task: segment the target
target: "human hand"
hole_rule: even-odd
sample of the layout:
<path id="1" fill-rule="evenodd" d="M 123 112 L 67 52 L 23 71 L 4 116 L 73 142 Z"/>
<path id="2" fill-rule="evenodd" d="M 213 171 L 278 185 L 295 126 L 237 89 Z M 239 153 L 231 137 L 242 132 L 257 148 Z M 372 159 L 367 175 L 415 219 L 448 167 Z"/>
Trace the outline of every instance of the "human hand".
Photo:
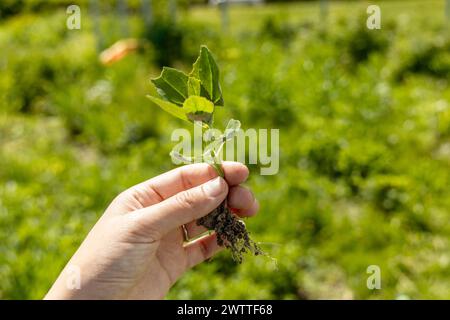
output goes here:
<path id="1" fill-rule="evenodd" d="M 222 248 L 217 245 L 215 233 L 197 238 L 207 231 L 204 227 L 196 225 L 196 220 L 214 210 L 226 198 L 229 207 L 239 216 L 246 217 L 255 215 L 260 208 L 251 191 L 239 185 L 248 178 L 248 168 L 238 162 L 224 162 L 223 167 L 226 179 L 218 177 L 214 169 L 206 164 L 196 164 L 180 167 L 132 187 L 116 197 L 93 228 L 60 275 L 46 296 L 46 299 L 163 299 L 170 288 L 185 271 L 210 258 Z M 67 285 L 74 267 L 80 271 L 80 287 L 72 289 Z M 184 230 L 188 239 L 198 238 L 186 243 Z"/>

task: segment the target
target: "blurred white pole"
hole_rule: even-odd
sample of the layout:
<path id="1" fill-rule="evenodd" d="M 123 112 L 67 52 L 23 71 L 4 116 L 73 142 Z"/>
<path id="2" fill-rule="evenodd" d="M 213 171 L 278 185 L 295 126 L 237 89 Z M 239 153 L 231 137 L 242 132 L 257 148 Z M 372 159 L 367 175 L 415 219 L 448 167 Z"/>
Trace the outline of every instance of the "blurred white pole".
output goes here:
<path id="1" fill-rule="evenodd" d="M 118 14 L 119 18 L 120 21 L 118 25 L 120 30 L 119 31 L 119 35 L 122 37 L 127 37 L 129 32 L 128 27 L 128 18 L 127 5 L 125 0 L 118 0 L 117 5 Z"/>
<path id="2" fill-rule="evenodd" d="M 153 22 L 153 17 L 152 4 L 151 0 L 142 0 L 141 3 L 141 8 L 145 26 L 146 28 L 150 27 Z"/>
<path id="3" fill-rule="evenodd" d="M 329 5 L 328 0 L 320 0 L 320 17 L 322 21 L 325 21 L 327 19 L 328 13 L 328 9 Z"/>
<path id="4" fill-rule="evenodd" d="M 103 39 L 101 31 L 101 26 L 100 19 L 101 21 L 100 13 L 97 0 L 90 0 L 89 5 L 89 7 L 91 11 L 91 19 L 92 17 L 94 35 L 96 40 L 97 51 L 100 52 L 103 48 Z"/>
<path id="5" fill-rule="evenodd" d="M 224 32 L 228 31 L 229 21 L 229 13 L 228 9 L 229 5 L 227 0 L 219 0 L 218 3 L 219 9 L 221 13 L 221 16 L 222 28 Z"/>
<path id="6" fill-rule="evenodd" d="M 169 0 L 168 3 L 168 5 L 169 17 L 172 22 L 175 22 L 177 14 L 176 12 L 177 10 L 177 4 L 176 0 Z"/>
<path id="7" fill-rule="evenodd" d="M 446 13 L 446 18 L 449 19 L 450 19 L 450 0 L 447 0 L 446 3 L 446 11 L 445 9 Z"/>

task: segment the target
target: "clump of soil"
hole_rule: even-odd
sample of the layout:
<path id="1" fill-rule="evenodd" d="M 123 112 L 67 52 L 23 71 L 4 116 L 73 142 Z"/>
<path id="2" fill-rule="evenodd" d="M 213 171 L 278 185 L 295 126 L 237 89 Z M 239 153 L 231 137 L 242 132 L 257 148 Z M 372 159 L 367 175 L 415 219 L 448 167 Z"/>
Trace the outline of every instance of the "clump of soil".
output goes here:
<path id="1" fill-rule="evenodd" d="M 216 232 L 217 236 L 217 242 L 220 246 L 224 246 L 230 250 L 232 255 L 233 259 L 239 263 L 241 263 L 243 259 L 243 255 L 249 252 L 255 255 L 260 255 L 264 253 L 250 237 L 245 225 L 237 216 L 233 214 L 227 206 L 225 200 L 220 206 L 205 216 L 197 220 L 197 224 L 205 227 Z"/>

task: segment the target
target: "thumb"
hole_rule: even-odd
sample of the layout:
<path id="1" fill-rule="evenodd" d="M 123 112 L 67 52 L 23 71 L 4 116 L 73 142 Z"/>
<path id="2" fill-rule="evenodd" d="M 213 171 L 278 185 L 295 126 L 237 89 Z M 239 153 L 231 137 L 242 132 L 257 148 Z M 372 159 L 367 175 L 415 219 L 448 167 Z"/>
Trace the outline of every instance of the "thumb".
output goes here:
<path id="1" fill-rule="evenodd" d="M 226 197 L 228 192 L 228 186 L 223 178 L 218 177 L 196 187 L 183 191 L 161 202 L 149 207 L 138 210 L 133 213 L 140 227 L 144 228 L 145 232 L 153 237 L 153 240 L 157 240 L 172 230 L 206 215 L 219 206 Z"/>

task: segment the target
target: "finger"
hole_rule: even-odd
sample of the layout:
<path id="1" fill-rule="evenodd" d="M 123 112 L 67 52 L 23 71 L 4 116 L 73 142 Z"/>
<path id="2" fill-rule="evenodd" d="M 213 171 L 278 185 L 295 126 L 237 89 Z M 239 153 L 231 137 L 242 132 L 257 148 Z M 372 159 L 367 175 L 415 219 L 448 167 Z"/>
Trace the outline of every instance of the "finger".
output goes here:
<path id="1" fill-rule="evenodd" d="M 190 268 L 210 258 L 219 251 L 224 248 L 217 244 L 217 237 L 215 233 L 211 235 L 207 235 L 196 240 L 192 242 L 185 246 L 185 250 L 187 257 L 187 267 Z"/>
<path id="2" fill-rule="evenodd" d="M 240 216 L 252 216 L 256 214 L 258 209 L 255 204 L 256 200 L 252 192 L 248 189 L 242 186 L 235 186 L 230 188 L 227 200 L 228 200 L 228 207 L 233 209 L 231 210 L 236 213 Z"/>
<path id="3" fill-rule="evenodd" d="M 185 226 L 187 233 L 188 240 L 191 240 L 196 238 L 208 231 L 208 230 L 206 227 L 199 225 L 198 226 L 196 221 L 193 221 L 189 223 L 185 225 Z"/>
<path id="4" fill-rule="evenodd" d="M 228 207 L 232 208 L 231 210 L 238 215 L 242 217 L 249 217 L 255 215 L 259 209 L 259 205 L 254 196 L 252 192 L 248 189 L 242 186 L 234 186 L 229 189 L 228 198 Z M 197 225 L 196 220 L 185 225 L 188 237 L 188 239 L 193 239 L 205 233 L 208 229 L 202 226 Z"/>
<path id="5" fill-rule="evenodd" d="M 253 204 L 250 208 L 246 209 L 232 209 L 233 212 L 242 217 L 250 217 L 256 215 L 259 210 L 260 206 L 258 200 L 255 200 Z"/>
<path id="6" fill-rule="evenodd" d="M 126 191 L 130 193 L 139 201 L 143 208 L 165 200 L 182 191 L 187 190 L 200 185 L 218 176 L 214 168 L 205 163 L 200 163 L 183 166 L 175 169 L 141 183 Z M 224 162 L 222 165 L 226 181 L 231 186 L 237 185 L 243 182 L 247 179 L 249 172 L 246 166 L 238 162 Z"/>
<path id="7" fill-rule="evenodd" d="M 220 176 L 201 185 L 181 192 L 161 202 L 149 207 L 138 210 L 132 213 L 140 226 L 155 238 L 155 235 L 162 236 L 172 230 L 206 215 L 220 205 L 220 204 L 226 197 L 228 190 L 228 185 Z"/>

